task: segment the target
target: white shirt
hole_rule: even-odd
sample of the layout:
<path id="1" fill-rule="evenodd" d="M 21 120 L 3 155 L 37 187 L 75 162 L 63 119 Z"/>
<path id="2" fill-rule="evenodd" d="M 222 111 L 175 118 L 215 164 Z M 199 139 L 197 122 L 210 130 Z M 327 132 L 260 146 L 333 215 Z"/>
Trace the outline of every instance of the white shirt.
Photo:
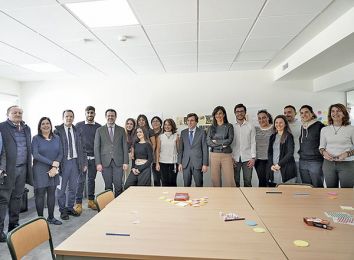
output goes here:
<path id="1" fill-rule="evenodd" d="M 65 128 L 66 135 L 68 142 L 68 154 L 67 159 L 69 160 L 75 158 L 77 158 L 77 153 L 75 139 L 74 131 L 72 125 L 70 128 L 72 140 L 73 152 L 73 156 L 74 157 L 70 158 L 69 147 L 69 141 L 68 132 L 68 128 L 65 124 L 64 126 L 64 130 Z"/>
<path id="2" fill-rule="evenodd" d="M 256 135 L 255 127 L 249 122 L 245 120 L 241 125 L 237 121 L 234 125 L 233 123 L 234 131 L 234 137 L 232 145 L 231 145 L 233 152 L 232 152 L 234 160 L 237 162 L 241 161 L 244 162 L 248 161 L 254 158 L 256 158 L 256 148 L 255 133 Z"/>
<path id="3" fill-rule="evenodd" d="M 176 141 L 177 137 L 177 133 L 173 134 L 163 133 L 159 136 L 161 144 L 160 149 L 160 153 L 159 162 L 164 163 L 172 164 L 173 163 L 177 163 L 177 146 Z"/>

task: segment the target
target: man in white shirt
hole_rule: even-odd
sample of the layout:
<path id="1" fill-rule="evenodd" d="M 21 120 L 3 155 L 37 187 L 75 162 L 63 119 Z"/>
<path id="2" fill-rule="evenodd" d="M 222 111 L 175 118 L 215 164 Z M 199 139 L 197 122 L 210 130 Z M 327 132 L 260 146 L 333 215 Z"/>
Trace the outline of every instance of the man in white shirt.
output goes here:
<path id="1" fill-rule="evenodd" d="M 288 105 L 284 107 L 284 116 L 286 116 L 291 131 L 293 135 L 295 145 L 294 150 L 294 158 L 296 163 L 297 171 L 297 175 L 296 182 L 298 183 L 302 183 L 301 177 L 299 171 L 299 156 L 298 152 L 300 147 L 299 146 L 299 139 L 301 132 L 301 121 L 296 118 L 296 110 L 294 106 L 292 105 Z"/>
<path id="2" fill-rule="evenodd" d="M 251 123 L 246 120 L 246 114 L 247 108 L 242 104 L 237 104 L 234 109 L 234 111 L 236 118 L 236 122 L 234 125 L 234 138 L 232 146 L 233 153 L 234 171 L 234 176 L 237 187 L 240 187 L 240 173 L 242 167 L 244 186 L 247 187 L 252 187 L 251 181 L 252 179 L 252 171 L 255 163 L 256 153 L 255 128 Z"/>

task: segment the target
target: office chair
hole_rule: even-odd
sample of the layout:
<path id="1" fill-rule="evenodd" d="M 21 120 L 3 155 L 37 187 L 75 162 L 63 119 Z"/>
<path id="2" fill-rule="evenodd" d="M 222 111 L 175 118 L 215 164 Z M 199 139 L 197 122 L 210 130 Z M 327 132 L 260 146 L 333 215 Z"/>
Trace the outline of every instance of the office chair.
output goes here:
<path id="1" fill-rule="evenodd" d="M 12 259 L 16 260 L 20 259 L 31 251 L 35 248 L 43 243 L 43 242 L 48 241 L 50 247 L 52 259 L 55 259 L 53 244 L 51 234 L 48 223 L 44 217 L 38 217 L 19 226 L 7 234 L 7 243 Z"/>
<path id="2" fill-rule="evenodd" d="M 95 202 L 98 212 L 99 212 L 108 204 L 113 200 L 115 199 L 114 194 L 112 190 L 105 190 L 97 195 L 94 202 Z"/>
<path id="3" fill-rule="evenodd" d="M 293 184 L 287 183 L 280 183 L 276 185 L 277 189 L 278 187 L 285 188 L 313 188 L 313 185 L 304 183 L 291 183 Z"/>

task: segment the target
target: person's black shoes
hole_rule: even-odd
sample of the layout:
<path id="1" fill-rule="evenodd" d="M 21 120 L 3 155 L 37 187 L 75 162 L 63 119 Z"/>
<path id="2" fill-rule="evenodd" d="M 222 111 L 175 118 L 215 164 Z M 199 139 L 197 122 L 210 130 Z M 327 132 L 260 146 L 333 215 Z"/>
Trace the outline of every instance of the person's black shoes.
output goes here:
<path id="1" fill-rule="evenodd" d="M 48 217 L 47 221 L 49 224 L 58 225 L 62 225 L 62 222 L 58 220 L 55 218 L 49 219 Z"/>
<path id="2" fill-rule="evenodd" d="M 60 218 L 63 220 L 69 220 L 69 216 L 67 212 L 68 211 L 63 211 L 62 213 L 61 211 Z"/>
<path id="3" fill-rule="evenodd" d="M 9 223 L 8 228 L 8 232 L 12 231 L 14 229 L 20 225 L 17 223 Z"/>
<path id="4" fill-rule="evenodd" d="M 80 214 L 74 210 L 68 210 L 67 213 L 69 215 L 76 217 L 80 216 Z"/>
<path id="5" fill-rule="evenodd" d="M 6 236 L 4 232 L 1 232 L 0 235 L 0 243 L 6 242 Z"/>

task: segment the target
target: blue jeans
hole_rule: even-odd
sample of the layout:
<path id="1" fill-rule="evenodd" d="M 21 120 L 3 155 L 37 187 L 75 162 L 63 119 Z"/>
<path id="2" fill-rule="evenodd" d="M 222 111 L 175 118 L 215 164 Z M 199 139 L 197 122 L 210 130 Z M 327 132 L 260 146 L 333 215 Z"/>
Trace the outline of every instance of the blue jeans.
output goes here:
<path id="1" fill-rule="evenodd" d="M 315 187 L 323 188 L 323 175 L 322 166 L 323 162 L 321 161 L 313 161 L 301 160 L 300 158 L 299 165 L 299 169 L 301 176 L 302 182 L 304 183 L 313 185 Z"/>

